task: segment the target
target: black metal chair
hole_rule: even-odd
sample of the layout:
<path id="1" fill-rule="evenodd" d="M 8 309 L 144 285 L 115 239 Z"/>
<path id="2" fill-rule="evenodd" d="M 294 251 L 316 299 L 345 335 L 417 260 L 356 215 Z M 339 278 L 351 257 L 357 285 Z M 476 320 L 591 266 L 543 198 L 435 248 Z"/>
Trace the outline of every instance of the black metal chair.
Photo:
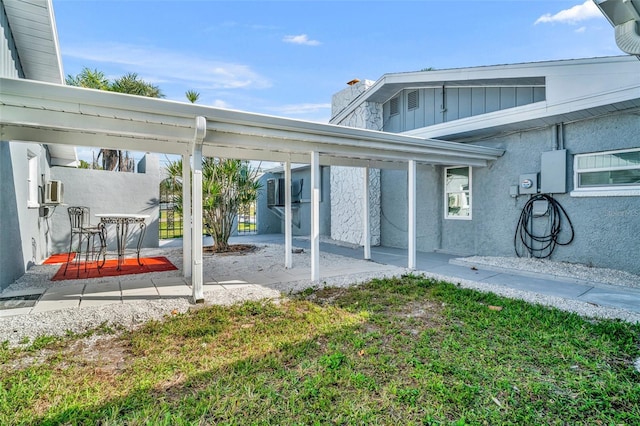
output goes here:
<path id="1" fill-rule="evenodd" d="M 67 208 L 71 227 L 69 250 L 67 261 L 63 275 L 66 275 L 67 269 L 72 260 L 70 255 L 75 252 L 75 260 L 77 264 L 77 276 L 79 276 L 80 264 L 83 248 L 86 241 L 85 258 L 85 270 L 86 272 L 90 252 L 92 261 L 95 259 L 98 269 L 104 265 L 106 256 L 106 231 L 103 225 L 91 225 L 90 220 L 90 208 L 82 206 L 73 206 Z M 99 239 L 99 250 L 96 256 L 96 235 Z M 76 248 L 74 251 L 74 240 L 78 239 Z M 98 264 L 100 256 L 102 256 L 102 264 Z"/>

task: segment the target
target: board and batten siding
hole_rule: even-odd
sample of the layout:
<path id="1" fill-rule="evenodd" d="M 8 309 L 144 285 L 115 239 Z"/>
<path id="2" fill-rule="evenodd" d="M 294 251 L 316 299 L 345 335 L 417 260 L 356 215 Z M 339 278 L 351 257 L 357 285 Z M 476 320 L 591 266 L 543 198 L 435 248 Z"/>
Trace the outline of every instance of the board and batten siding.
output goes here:
<path id="1" fill-rule="evenodd" d="M 468 117 L 529 104 L 545 100 L 545 88 L 537 86 L 525 86 L 521 87 L 445 87 L 417 89 L 406 89 L 402 91 L 394 98 L 397 106 L 394 112 L 391 107 L 392 99 L 383 104 L 383 130 L 387 132 L 401 132 Z"/>
<path id="2" fill-rule="evenodd" d="M 7 17 L 3 5 L 0 5 L 0 76 L 12 78 L 24 78 L 24 77 L 17 54 L 17 50 L 10 29 Z"/>

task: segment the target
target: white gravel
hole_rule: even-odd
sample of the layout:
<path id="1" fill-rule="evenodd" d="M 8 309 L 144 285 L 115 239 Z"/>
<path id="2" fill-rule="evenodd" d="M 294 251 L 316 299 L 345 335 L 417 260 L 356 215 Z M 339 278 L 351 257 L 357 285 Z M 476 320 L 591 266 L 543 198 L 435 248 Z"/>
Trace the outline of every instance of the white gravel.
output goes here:
<path id="1" fill-rule="evenodd" d="M 594 283 L 623 286 L 635 288 L 640 288 L 640 276 L 623 271 L 611 269 L 590 267 L 586 265 L 574 263 L 553 261 L 546 259 L 528 258 L 506 257 L 490 257 L 475 256 L 456 259 L 456 263 L 464 263 L 470 265 L 480 265 L 486 267 L 495 267 L 501 270 L 507 270 L 534 272 L 556 277 L 582 280 Z"/>
<path id="2" fill-rule="evenodd" d="M 179 312 L 185 312 L 194 306 L 187 297 L 175 297 L 164 299 L 130 301 L 97 307 L 78 308 L 24 315 L 0 317 L 0 342 L 7 340 L 12 347 L 41 335 L 63 335 L 69 332 L 79 333 L 101 325 L 118 326 L 134 328 L 148 321 L 161 319 Z M 205 286 L 205 298 L 208 304 L 228 305 L 245 300 L 279 300 L 292 292 L 296 292 L 312 286 L 350 286 L 378 277 L 399 276 L 408 270 L 390 265 L 385 267 L 365 261 L 322 252 L 320 262 L 321 269 L 331 267 L 345 270 L 370 271 L 324 278 L 321 283 L 314 283 L 307 279 L 276 283 L 264 286 L 253 285 L 226 290 L 216 286 Z M 203 267 L 205 282 L 245 273 L 262 274 L 285 271 L 283 264 L 283 246 L 257 244 L 259 251 L 242 255 L 215 255 L 205 254 Z M 39 265 L 32 268 L 22 277 L 0 294 L 5 296 L 12 292 L 34 290 L 38 288 L 52 288 L 70 284 L 138 280 L 142 278 L 160 279 L 181 277 L 182 259 L 182 249 L 146 249 L 143 256 L 167 256 L 179 269 L 174 271 L 84 280 L 54 282 L 50 280 L 60 265 Z M 632 322 L 640 322 L 640 314 L 618 309 L 606 308 L 585 303 L 492 285 L 432 274 L 423 275 L 456 283 L 462 287 L 493 292 L 504 296 L 555 307 L 589 317 L 616 318 Z M 561 276 L 560 270 L 564 270 L 565 276 L 579 276 L 584 280 L 587 273 L 590 281 L 638 287 L 638 277 L 616 271 L 588 268 L 575 265 L 527 259 L 497 258 L 469 258 L 477 264 L 483 263 L 514 269 L 521 269 Z M 294 254 L 294 269 L 310 270 L 309 252 Z"/>

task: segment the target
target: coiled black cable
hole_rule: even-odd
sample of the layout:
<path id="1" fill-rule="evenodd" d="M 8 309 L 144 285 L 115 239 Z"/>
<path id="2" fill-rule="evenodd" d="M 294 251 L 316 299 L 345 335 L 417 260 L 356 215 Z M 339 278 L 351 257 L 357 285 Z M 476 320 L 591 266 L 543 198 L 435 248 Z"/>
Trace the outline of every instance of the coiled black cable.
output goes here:
<path id="1" fill-rule="evenodd" d="M 537 194 L 530 198 L 524 206 L 519 219 L 514 237 L 514 246 L 517 257 L 522 257 L 523 253 L 518 250 L 518 238 L 521 244 L 532 257 L 541 258 L 549 258 L 558 245 L 568 245 L 574 240 L 574 227 L 564 208 L 551 196 L 546 194 Z M 548 202 L 547 213 L 543 216 L 548 216 L 548 223 L 544 234 L 540 235 L 536 235 L 533 222 L 534 218 L 533 211 L 534 202 L 543 200 Z M 563 223 L 565 220 L 568 225 L 568 232 L 566 241 L 560 241 L 560 235 L 563 230 Z"/>

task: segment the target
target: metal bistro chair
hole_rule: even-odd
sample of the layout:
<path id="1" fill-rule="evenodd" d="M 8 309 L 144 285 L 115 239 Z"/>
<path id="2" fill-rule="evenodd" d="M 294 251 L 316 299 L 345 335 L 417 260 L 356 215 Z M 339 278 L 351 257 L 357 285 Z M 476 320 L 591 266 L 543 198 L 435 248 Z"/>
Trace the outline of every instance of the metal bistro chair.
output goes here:
<path id="1" fill-rule="evenodd" d="M 91 253 L 91 259 L 97 262 L 102 254 L 102 264 L 97 264 L 98 269 L 105 264 L 106 250 L 106 229 L 102 226 L 92 226 L 90 223 L 90 208 L 82 206 L 73 206 L 67 208 L 69 217 L 71 229 L 69 251 L 67 261 L 63 275 L 66 275 L 67 269 L 71 260 L 71 253 L 76 253 L 77 273 L 79 277 L 80 264 L 83 246 L 86 240 L 85 261 L 85 272 L 87 269 L 87 265 L 89 257 L 89 253 Z M 95 236 L 99 237 L 99 250 L 96 257 Z M 74 239 L 77 239 L 77 246 L 74 251 Z"/>

